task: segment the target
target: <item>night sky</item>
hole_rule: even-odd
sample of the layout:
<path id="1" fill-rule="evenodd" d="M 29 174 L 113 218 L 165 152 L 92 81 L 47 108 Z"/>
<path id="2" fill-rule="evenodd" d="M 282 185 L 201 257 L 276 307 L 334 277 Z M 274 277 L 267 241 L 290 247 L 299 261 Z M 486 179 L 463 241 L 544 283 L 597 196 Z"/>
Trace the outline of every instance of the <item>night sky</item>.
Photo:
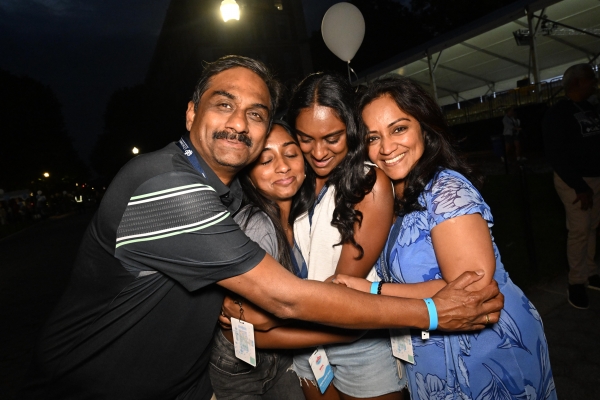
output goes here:
<path id="1" fill-rule="evenodd" d="M 103 115 L 108 98 L 117 89 L 143 83 L 170 0 L 0 0 L 0 68 L 16 75 L 26 75 L 51 87 L 62 105 L 67 129 L 80 156 L 87 164 L 93 146 L 103 127 Z M 309 31 L 318 30 L 321 19 L 328 7 L 340 0 L 303 0 Z"/>

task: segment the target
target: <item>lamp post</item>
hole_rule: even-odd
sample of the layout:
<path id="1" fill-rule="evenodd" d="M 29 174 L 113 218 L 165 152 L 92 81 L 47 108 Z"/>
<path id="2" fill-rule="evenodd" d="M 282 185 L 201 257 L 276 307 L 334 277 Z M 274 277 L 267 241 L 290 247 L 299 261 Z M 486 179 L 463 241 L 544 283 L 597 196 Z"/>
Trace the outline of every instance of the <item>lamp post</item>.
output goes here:
<path id="1" fill-rule="evenodd" d="M 223 0 L 221 3 L 220 10 L 224 21 L 226 22 L 231 19 L 239 20 L 240 16 L 240 9 L 238 5 L 235 0 Z"/>

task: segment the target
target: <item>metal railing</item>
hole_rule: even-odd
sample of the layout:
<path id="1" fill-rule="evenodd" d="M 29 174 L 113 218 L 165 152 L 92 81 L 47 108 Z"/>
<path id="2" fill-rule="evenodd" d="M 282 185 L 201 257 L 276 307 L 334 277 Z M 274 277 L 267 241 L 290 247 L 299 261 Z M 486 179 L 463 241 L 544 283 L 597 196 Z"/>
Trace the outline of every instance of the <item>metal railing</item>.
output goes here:
<path id="1" fill-rule="evenodd" d="M 503 116 L 506 109 L 510 107 L 518 107 L 531 104 L 543 103 L 554 104 L 564 93 L 562 89 L 562 79 L 558 78 L 553 80 L 540 83 L 540 92 L 536 94 L 536 85 L 530 85 L 488 95 L 473 99 L 460 102 L 460 108 L 455 104 L 447 105 L 442 107 L 449 125 L 455 125 Z"/>

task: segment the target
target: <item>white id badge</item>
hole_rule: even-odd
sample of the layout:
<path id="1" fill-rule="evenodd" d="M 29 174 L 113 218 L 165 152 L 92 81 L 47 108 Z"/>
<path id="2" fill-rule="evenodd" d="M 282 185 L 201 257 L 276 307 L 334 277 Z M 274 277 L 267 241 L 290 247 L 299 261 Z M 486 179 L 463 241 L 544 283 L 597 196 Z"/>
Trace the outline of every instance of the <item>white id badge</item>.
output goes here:
<path id="1" fill-rule="evenodd" d="M 254 330 L 252 324 L 235 318 L 231 318 L 231 323 L 233 334 L 235 353 L 236 357 L 255 367 L 256 365 L 255 343 L 254 338 Z"/>
<path id="2" fill-rule="evenodd" d="M 321 392 L 323 394 L 333 379 L 334 375 L 326 354 L 323 347 L 317 347 L 309 359 L 309 362 L 318 385 Z"/>
<path id="3" fill-rule="evenodd" d="M 410 363 L 414 365 L 414 355 L 410 332 L 409 329 L 390 329 L 390 337 L 393 355 L 397 358 Z"/>

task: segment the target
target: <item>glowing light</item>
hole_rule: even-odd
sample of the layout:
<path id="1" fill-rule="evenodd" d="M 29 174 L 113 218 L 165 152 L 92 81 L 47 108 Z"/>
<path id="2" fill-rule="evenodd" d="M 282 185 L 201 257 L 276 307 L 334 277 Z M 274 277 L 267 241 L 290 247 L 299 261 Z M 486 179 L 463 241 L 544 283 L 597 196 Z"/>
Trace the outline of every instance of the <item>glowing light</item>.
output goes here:
<path id="1" fill-rule="evenodd" d="M 133 147 L 132 152 L 132 153 L 136 155 L 139 154 L 139 149 L 137 147 Z"/>
<path id="2" fill-rule="evenodd" d="M 224 21 L 226 22 L 232 19 L 239 20 L 240 16 L 240 10 L 238 5 L 235 0 L 223 0 L 221 3 L 220 10 Z"/>
<path id="3" fill-rule="evenodd" d="M 47 178 L 51 175 L 47 172 L 44 172 L 43 175 L 46 179 Z"/>

